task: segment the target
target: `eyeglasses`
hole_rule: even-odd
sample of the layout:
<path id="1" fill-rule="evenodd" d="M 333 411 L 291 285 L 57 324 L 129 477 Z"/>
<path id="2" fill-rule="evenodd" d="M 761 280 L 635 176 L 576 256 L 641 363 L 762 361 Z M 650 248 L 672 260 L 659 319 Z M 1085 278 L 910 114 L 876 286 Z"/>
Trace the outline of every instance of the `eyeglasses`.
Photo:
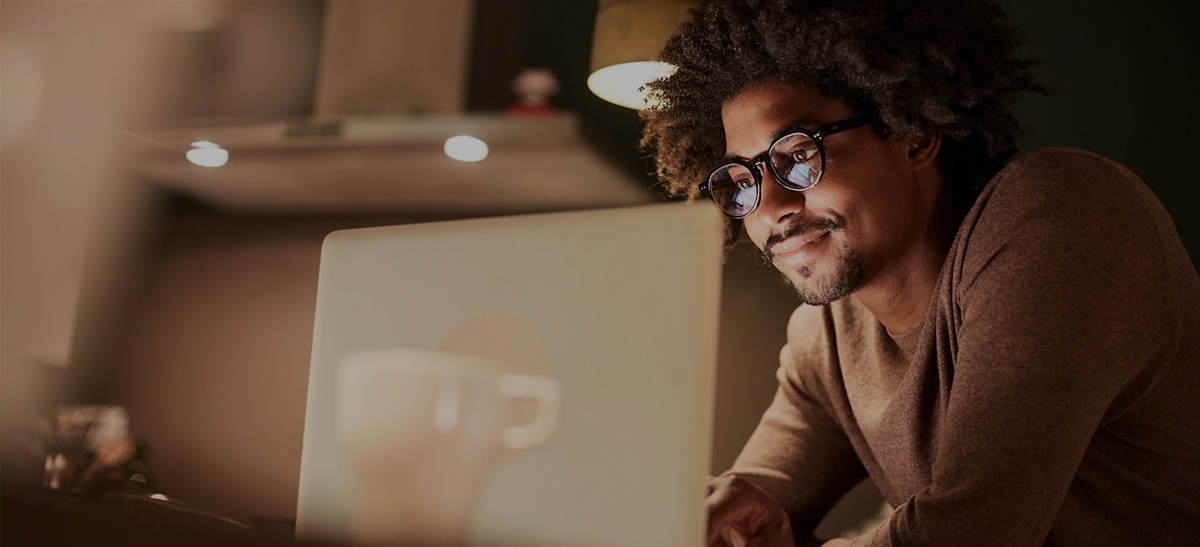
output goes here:
<path id="1" fill-rule="evenodd" d="M 815 131 L 801 130 L 789 133 L 779 138 L 762 154 L 748 161 L 735 159 L 712 170 L 699 189 L 711 198 L 727 216 L 737 219 L 746 217 L 758 207 L 761 197 L 762 171 L 760 166 L 765 163 L 769 169 L 774 180 L 783 188 L 790 191 L 806 191 L 819 182 L 825 166 L 825 154 L 823 139 L 829 135 L 863 126 L 871 120 L 871 116 L 860 116 L 818 127 Z"/>

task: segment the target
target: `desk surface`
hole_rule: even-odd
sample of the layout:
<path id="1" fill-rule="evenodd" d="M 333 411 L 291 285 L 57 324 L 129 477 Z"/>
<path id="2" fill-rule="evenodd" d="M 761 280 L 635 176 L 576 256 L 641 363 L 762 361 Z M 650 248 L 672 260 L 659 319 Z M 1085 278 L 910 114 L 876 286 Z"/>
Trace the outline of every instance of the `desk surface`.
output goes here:
<path id="1" fill-rule="evenodd" d="M 186 504 L 163 501 L 140 496 L 113 495 L 99 496 L 77 496 L 46 491 L 29 494 L 4 496 L 0 516 L 4 546 L 153 546 L 167 545 L 192 546 L 210 545 L 251 546 L 292 545 L 292 524 L 283 522 L 242 523 L 203 511 Z"/>

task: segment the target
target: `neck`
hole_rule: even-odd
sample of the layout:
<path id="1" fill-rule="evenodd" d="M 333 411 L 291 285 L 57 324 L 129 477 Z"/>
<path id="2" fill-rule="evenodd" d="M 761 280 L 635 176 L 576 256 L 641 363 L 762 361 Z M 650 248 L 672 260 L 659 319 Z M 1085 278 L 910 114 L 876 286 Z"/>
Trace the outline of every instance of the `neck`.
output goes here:
<path id="1" fill-rule="evenodd" d="M 913 253 L 889 275 L 882 275 L 872 283 L 865 285 L 855 293 L 855 297 L 893 334 L 907 331 L 919 322 L 931 304 L 942 265 L 948 250 L 940 250 L 930 247 L 925 247 Z"/>
<path id="2" fill-rule="evenodd" d="M 891 333 L 902 333 L 912 328 L 923 318 L 933 299 L 942 267 L 948 254 L 955 235 L 966 213 L 953 200 L 943 184 L 936 184 L 936 195 L 931 198 L 925 229 L 919 236 L 913 239 L 913 244 L 904 249 L 854 294 L 860 301 Z"/>

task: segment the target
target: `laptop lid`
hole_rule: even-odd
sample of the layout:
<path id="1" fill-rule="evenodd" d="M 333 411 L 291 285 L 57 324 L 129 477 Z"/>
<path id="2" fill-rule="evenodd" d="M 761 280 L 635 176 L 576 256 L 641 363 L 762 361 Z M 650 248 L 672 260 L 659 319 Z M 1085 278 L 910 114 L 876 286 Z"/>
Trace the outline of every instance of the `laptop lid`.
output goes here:
<path id="1" fill-rule="evenodd" d="M 483 356 L 508 364 L 517 372 L 549 375 L 561 389 L 561 416 L 554 436 L 541 446 L 515 454 L 490 473 L 471 512 L 466 536 L 471 544 L 518 544 L 691 545 L 703 543 L 703 478 L 709 471 L 716 357 L 723 221 L 715 208 L 698 204 L 666 203 L 610 209 L 549 213 L 347 230 L 330 233 L 322 247 L 297 509 L 297 540 L 340 541 L 348 537 L 347 478 L 334 420 L 335 368 L 343 354 L 366 348 L 436 349 Z"/>

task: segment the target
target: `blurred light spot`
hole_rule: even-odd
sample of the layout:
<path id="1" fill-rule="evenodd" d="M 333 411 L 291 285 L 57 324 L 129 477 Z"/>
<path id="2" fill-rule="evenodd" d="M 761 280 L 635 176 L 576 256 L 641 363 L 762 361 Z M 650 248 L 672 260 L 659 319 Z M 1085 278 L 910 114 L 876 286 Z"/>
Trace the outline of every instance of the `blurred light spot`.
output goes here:
<path id="1" fill-rule="evenodd" d="M 4 145 L 11 145 L 21 140 L 29 128 L 33 126 L 43 99 L 43 86 L 42 65 L 34 50 L 25 47 L 21 44 L 8 42 L 0 50 L 4 72 L 2 80 L 2 94 L 4 98 L 2 112 L 2 137 Z"/>
<path id="2" fill-rule="evenodd" d="M 170 501 L 168 497 L 166 495 L 159 493 L 155 494 L 153 494 L 149 496 L 149 498 L 162 501 Z"/>
<path id="3" fill-rule="evenodd" d="M 587 78 L 587 85 L 594 94 L 612 103 L 625 107 L 638 110 L 658 106 L 659 102 L 656 98 L 647 95 L 646 84 L 657 79 L 669 76 L 674 73 L 675 67 L 668 63 L 645 61 L 619 64 L 599 69 Z"/>
<path id="4" fill-rule="evenodd" d="M 451 137 L 445 141 L 444 148 L 446 155 L 456 160 L 467 162 L 477 162 L 486 158 L 489 152 L 487 143 L 477 138 L 464 135 Z"/>
<path id="5" fill-rule="evenodd" d="M 222 148 L 218 145 L 209 141 L 198 141 L 192 143 L 193 148 L 186 153 L 187 159 L 194 164 L 205 167 L 220 167 L 226 164 L 228 160 L 229 154 L 228 150 Z"/>

